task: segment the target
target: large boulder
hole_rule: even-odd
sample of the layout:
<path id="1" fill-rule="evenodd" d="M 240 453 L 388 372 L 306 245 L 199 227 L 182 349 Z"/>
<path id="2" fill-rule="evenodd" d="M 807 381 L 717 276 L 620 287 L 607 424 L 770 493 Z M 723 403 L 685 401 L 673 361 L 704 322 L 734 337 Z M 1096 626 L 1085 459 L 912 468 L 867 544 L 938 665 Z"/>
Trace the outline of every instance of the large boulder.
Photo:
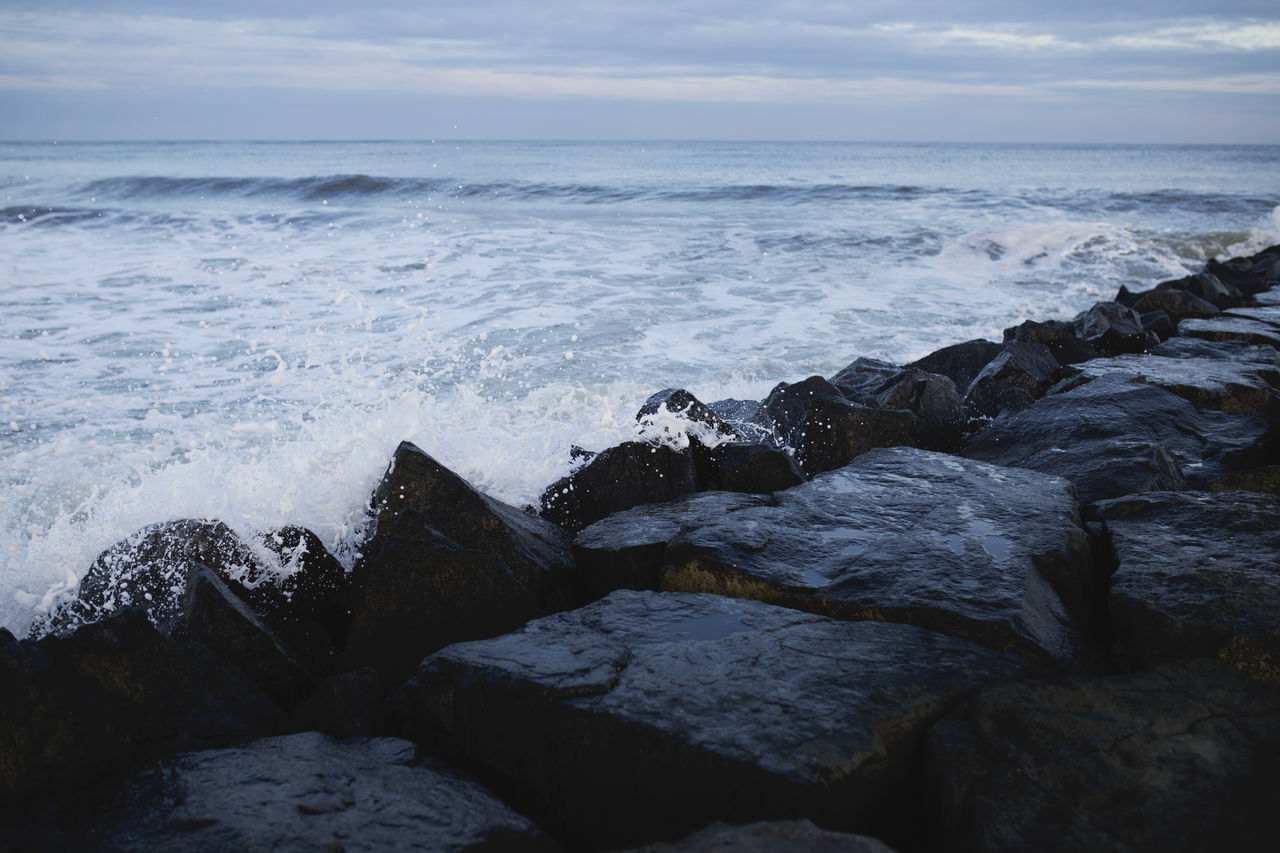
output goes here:
<path id="1" fill-rule="evenodd" d="M 718 820 L 734 823 L 804 817 L 830 829 L 881 834 L 892 843 L 895 830 L 921 823 L 916 803 L 898 796 L 913 783 L 917 743 L 930 722 L 980 685 L 1017 676 L 1025 666 L 1019 659 L 909 626 L 870 622 L 847 623 L 754 602 L 711 596 L 620 591 L 588 607 L 535 621 L 516 633 L 485 641 L 453 645 L 430 657 L 400 692 L 397 707 L 410 737 L 448 751 L 497 781 L 508 800 L 570 846 L 600 849 L 672 838 Z"/>
<path id="2" fill-rule="evenodd" d="M 67 635 L 20 641 L 0 628 L 0 805 L 22 798 L 83 785 L 101 776 L 184 749 L 216 748 L 269 733 L 281 712 L 244 673 L 197 643 L 171 641 L 158 632 L 141 609 L 127 608 Z"/>
<path id="3" fill-rule="evenodd" d="M 1063 376 L 1061 365 L 1045 344 L 1014 341 L 1005 345 L 1002 351 L 985 366 L 969 386 L 963 400 L 975 415 L 993 417 L 1003 412 L 1016 412 L 1027 408 Z"/>
<path id="4" fill-rule="evenodd" d="M 1148 346 L 1148 339 L 1139 314 L 1133 309 L 1116 302 L 1100 302 L 1073 318 L 1072 323 L 1076 336 L 1101 353 L 1107 355 L 1142 352 Z"/>
<path id="5" fill-rule="evenodd" d="M 1188 400 L 1199 409 L 1258 416 L 1274 424 L 1280 424 L 1280 367 L 1270 367 L 1262 364 L 1206 357 L 1164 357 L 1153 354 L 1143 354 L 1093 360 L 1081 366 L 1082 378 L 1089 380 L 1112 374 L 1131 375 L 1144 382 L 1170 391 Z"/>
<path id="6" fill-rule="evenodd" d="M 697 468 L 693 453 L 688 447 L 678 450 L 667 445 L 638 441 L 624 443 L 607 449 L 596 455 L 588 464 L 551 485 L 541 495 L 541 516 L 572 533 L 612 513 L 642 504 L 666 500 L 698 490 L 700 486 Z"/>
<path id="7" fill-rule="evenodd" d="M 1269 432 L 1267 422 L 1254 416 L 1201 411 L 1182 397 L 1129 375 L 1114 373 L 1092 379 L 1067 380 L 1026 410 L 991 423 L 971 437 L 963 455 L 1001 465 L 1026 468 L 1063 477 L 1074 483 L 1082 504 L 1140 491 L 1178 489 L 1201 486 L 1232 471 L 1255 466 Z"/>
<path id="8" fill-rule="evenodd" d="M 1220 662 L 1200 659 L 1167 664 L 1154 671 L 1119 676 L 1074 678 L 1006 684 L 983 692 L 929 730 L 927 754 L 943 818 L 940 851 L 1135 851 L 1272 850 L 1280 797 L 1275 777 L 1280 755 L 1280 689 L 1251 681 Z"/>
<path id="9" fill-rule="evenodd" d="M 1243 304 L 1247 298 L 1243 292 L 1233 285 L 1224 282 L 1215 275 L 1204 272 L 1175 280 L 1162 282 L 1156 286 L 1155 290 L 1169 290 L 1189 293 L 1211 303 L 1220 309 L 1232 308 Z"/>
<path id="10" fill-rule="evenodd" d="M 820 829 L 808 820 L 758 822 L 739 826 L 718 823 L 673 842 L 661 842 L 628 849 L 618 853 L 712 853 L 716 851 L 734 851 L 738 853 L 894 853 L 891 849 L 878 840 L 869 837 Z"/>
<path id="11" fill-rule="evenodd" d="M 981 339 L 975 339 L 942 348 L 906 366 L 945 376 L 952 380 L 958 392 L 963 396 L 972 382 L 989 362 L 1003 351 L 1003 344 Z"/>
<path id="12" fill-rule="evenodd" d="M 1076 336 L 1074 324 L 1064 321 L 1053 321 L 1039 322 L 1028 320 L 1018 326 L 1004 329 L 1004 340 L 1006 344 L 1016 342 L 1045 345 L 1057 362 L 1063 366 L 1077 363 L 1099 357 L 1099 351 Z"/>
<path id="13" fill-rule="evenodd" d="M 1177 658 L 1218 656 L 1252 676 L 1280 684 L 1280 497 L 1253 492 L 1159 492 L 1128 496 L 1096 504 L 1096 516 L 1107 523 L 1118 565 L 1108 594 L 1112 628 L 1120 662 L 1128 667 L 1148 667 Z"/>
<path id="14" fill-rule="evenodd" d="M 1223 317 L 1239 317 L 1256 321 L 1280 329 L 1280 305 L 1257 305 L 1257 306 L 1233 308 L 1223 312 Z"/>
<path id="15" fill-rule="evenodd" d="M 1270 323 L 1242 316 L 1220 315 L 1210 319 L 1190 319 L 1182 322 L 1179 326 L 1179 334 L 1215 341 L 1237 341 L 1255 345 L 1264 345 L 1280 348 L 1280 329 Z"/>
<path id="16" fill-rule="evenodd" d="M 1105 579 L 1096 577 L 1088 537 L 1081 527 L 1071 486 L 1060 479 L 958 459 L 947 455 L 903 448 L 870 451 L 847 466 L 770 498 L 712 493 L 617 514 L 584 530 L 574 544 L 583 585 L 595 594 L 621 587 L 706 592 L 757 599 L 845 619 L 874 619 L 908 623 L 966 638 L 997 648 L 1074 663 L 1089 644 Z"/>
<path id="17" fill-rule="evenodd" d="M 707 446 L 714 446 L 722 442 L 735 440 L 739 438 L 732 426 L 685 389 L 667 389 L 650 396 L 637 412 L 636 419 L 643 435 L 652 442 L 672 443 L 678 449 L 688 445 L 691 438 Z"/>
<path id="18" fill-rule="evenodd" d="M 475 782 L 465 779 L 441 762 L 423 759 L 412 742 L 391 738 L 336 741 L 318 732 L 259 740 L 236 747 L 178 755 L 62 811 L 56 847 L 66 850 L 154 850 L 228 853 L 235 851 L 381 851 L 385 850 L 514 851 L 550 851 L 560 849 L 533 825 Z"/>

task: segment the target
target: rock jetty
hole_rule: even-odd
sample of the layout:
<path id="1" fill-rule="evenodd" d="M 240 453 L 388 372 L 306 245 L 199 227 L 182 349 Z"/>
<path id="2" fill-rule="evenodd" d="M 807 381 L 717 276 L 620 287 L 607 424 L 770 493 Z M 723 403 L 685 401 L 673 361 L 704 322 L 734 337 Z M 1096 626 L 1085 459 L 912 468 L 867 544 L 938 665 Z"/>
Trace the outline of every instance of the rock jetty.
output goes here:
<path id="1" fill-rule="evenodd" d="M 214 519 L 160 521 L 104 551 L 32 638 L 0 631 L 0 849 L 119 850 L 901 851 L 1274 849 L 1280 788 L 1280 246 L 1099 303 L 1071 320 L 1024 323 L 994 341 L 956 343 L 906 366 L 860 357 L 836 375 L 781 384 L 762 400 L 699 401 L 688 389 L 663 389 L 638 408 L 636 441 L 575 455 L 581 466 L 545 490 L 538 508 L 516 508 L 480 492 L 414 444 L 400 444 L 369 504 L 368 536 L 353 567 L 341 566 L 310 531 L 290 527 L 247 541 Z M 283 575 L 265 565 L 272 554 L 291 569 Z"/>

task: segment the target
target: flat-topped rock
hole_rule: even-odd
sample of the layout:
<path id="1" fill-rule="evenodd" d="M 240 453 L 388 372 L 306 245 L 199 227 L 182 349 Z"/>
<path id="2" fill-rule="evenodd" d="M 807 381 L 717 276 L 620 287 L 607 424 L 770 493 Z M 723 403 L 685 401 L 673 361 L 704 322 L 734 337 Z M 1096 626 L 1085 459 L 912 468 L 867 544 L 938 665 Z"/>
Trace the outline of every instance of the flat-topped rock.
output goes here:
<path id="1" fill-rule="evenodd" d="M 1274 849 L 1280 790 L 1275 781 L 1280 752 L 1280 688 L 1251 681 L 1220 662 L 1200 659 L 1165 665 L 1154 671 L 1112 677 L 1086 677 L 1004 685 L 986 690 L 929 730 L 928 757 L 943 812 L 942 850 L 1059 851 L 1267 851 Z"/>
<path id="2" fill-rule="evenodd" d="M 1173 392 L 1194 404 L 1198 409 L 1259 416 L 1274 424 L 1280 421 L 1280 367 L 1268 367 L 1259 363 L 1200 357 L 1164 357 L 1151 354 L 1143 354 L 1092 360 L 1079 366 L 1083 376 L 1091 379 L 1110 374 L 1124 374 Z"/>
<path id="3" fill-rule="evenodd" d="M 1221 315 L 1214 318 L 1185 320 L 1179 326 L 1179 334 L 1211 340 L 1236 341 L 1280 347 L 1280 329 L 1269 323 L 1245 317 Z"/>
<path id="4" fill-rule="evenodd" d="M 236 747 L 180 755 L 123 781 L 116 789 L 65 816 L 61 849 L 190 851 L 194 853 L 234 853 L 238 851 L 319 851 L 450 850 L 550 851 L 560 849 L 533 825 L 476 783 L 462 778 L 443 763 L 419 759 L 415 744 L 394 738 L 334 740 L 316 731 L 255 741 Z"/>
<path id="5" fill-rule="evenodd" d="M 1167 340 L 1150 350 L 1151 355 L 1170 358 L 1203 358 L 1253 363 L 1273 368 L 1280 369 L 1280 354 L 1275 347 L 1264 344 L 1260 345 L 1237 341 L 1216 341 L 1190 337 L 1176 336 Z"/>
<path id="6" fill-rule="evenodd" d="M 963 455 L 997 464 L 1026 468 L 1067 478 L 1075 485 L 1082 504 L 1141 491 L 1196 488 L 1242 468 L 1254 467 L 1269 429 L 1266 421 L 1253 416 L 1200 410 L 1181 396 L 1118 371 L 1089 381 L 1068 380 L 1028 409 L 989 424 L 973 436 Z"/>
<path id="7" fill-rule="evenodd" d="M 894 853 L 891 849 L 878 840 L 869 837 L 820 829 L 807 820 L 759 822 L 740 826 L 716 824 L 673 842 L 649 844 L 617 853 L 711 853 L 715 851 L 733 851 L 737 853 Z"/>
<path id="8" fill-rule="evenodd" d="M 1118 658 L 1127 666 L 1146 667 L 1182 657 L 1219 656 L 1254 677 L 1280 683 L 1280 496 L 1240 492 L 1171 492 L 1141 494 L 1099 503 L 1094 509 L 1110 530 L 1118 564 L 1108 595 Z"/>
<path id="9" fill-rule="evenodd" d="M 448 647 L 429 658 L 399 693 L 399 709 L 408 734 L 458 755 L 489 778 L 502 779 L 506 799 L 568 845 L 599 849 L 673 838 L 711 823 L 807 818 L 826 828 L 878 835 L 872 828 L 921 820 L 912 800 L 904 816 L 891 809 L 902 786 L 911 784 L 918 740 L 929 722 L 985 683 L 1015 677 L 1025 666 L 1019 659 L 914 627 L 874 622 L 844 622 L 755 602 L 706 595 L 621 591 L 584 608 L 540 619 L 507 636 Z"/>
<path id="10" fill-rule="evenodd" d="M 1264 323 L 1276 328 L 1280 328 L 1280 305 L 1260 305 L 1256 306 L 1231 308 L 1223 313 L 1224 318 L 1229 317 L 1238 317 Z"/>
<path id="11" fill-rule="evenodd" d="M 1074 494 L 1066 481 L 1028 471 L 1002 468 L 927 451 L 897 448 L 870 451 L 845 467 L 768 498 L 714 492 L 617 514 L 582 531 L 574 545 L 581 579 L 594 592 L 623 587 L 709 592 L 762 600 L 845 619 L 876 619 L 903 622 L 972 639 L 993 647 L 1074 660 L 1091 625 L 1090 604 L 1096 591 L 1088 537 L 1080 526 Z"/>

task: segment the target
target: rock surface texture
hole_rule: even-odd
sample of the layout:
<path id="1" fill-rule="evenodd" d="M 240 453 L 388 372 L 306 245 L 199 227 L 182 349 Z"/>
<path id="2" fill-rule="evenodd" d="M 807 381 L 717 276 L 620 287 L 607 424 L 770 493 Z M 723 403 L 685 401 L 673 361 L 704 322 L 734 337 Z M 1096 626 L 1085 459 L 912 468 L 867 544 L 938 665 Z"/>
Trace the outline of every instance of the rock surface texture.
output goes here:
<path id="1" fill-rule="evenodd" d="M 1018 659 L 909 626 L 867 622 L 847 623 L 767 605 L 715 596 L 621 591 L 585 608 L 535 621 L 511 636 L 451 646 L 428 659 L 401 691 L 401 712 L 407 732 L 472 764 L 553 835 L 572 843 L 604 848 L 678 836 L 718 819 L 735 822 L 801 815 L 836 830 L 888 820 L 894 793 L 912 784 L 917 742 L 930 721 L 983 683 L 1012 677 L 1025 667 Z"/>

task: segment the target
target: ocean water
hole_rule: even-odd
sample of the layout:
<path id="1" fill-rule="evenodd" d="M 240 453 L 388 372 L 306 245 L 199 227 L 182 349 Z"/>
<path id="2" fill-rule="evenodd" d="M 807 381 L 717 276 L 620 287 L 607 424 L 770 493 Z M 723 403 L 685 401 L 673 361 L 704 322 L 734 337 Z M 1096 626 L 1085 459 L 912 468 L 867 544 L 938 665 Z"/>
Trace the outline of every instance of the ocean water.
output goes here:
<path id="1" fill-rule="evenodd" d="M 634 412 L 651 392 L 680 385 L 705 400 L 762 397 L 775 383 L 832 374 L 861 354 L 903 362 L 962 339 L 989 337 L 1025 319 L 1067 318 L 1124 285 L 1137 289 L 1196 270 L 1207 258 L 1253 251 L 1280 240 L 1280 147 L 1064 146 L 789 143 L 545 143 L 424 141 L 396 143 L 186 143 L 0 144 L 0 624 L 19 634 L 77 581 L 99 551 L 148 523 L 186 517 L 219 518 L 246 535 L 291 523 L 310 527 L 349 565 L 359 544 L 366 502 L 398 441 L 410 439 L 489 493 L 518 505 L 533 504 L 544 487 L 570 470 L 570 445 L 597 450 L 634 436 Z"/>

